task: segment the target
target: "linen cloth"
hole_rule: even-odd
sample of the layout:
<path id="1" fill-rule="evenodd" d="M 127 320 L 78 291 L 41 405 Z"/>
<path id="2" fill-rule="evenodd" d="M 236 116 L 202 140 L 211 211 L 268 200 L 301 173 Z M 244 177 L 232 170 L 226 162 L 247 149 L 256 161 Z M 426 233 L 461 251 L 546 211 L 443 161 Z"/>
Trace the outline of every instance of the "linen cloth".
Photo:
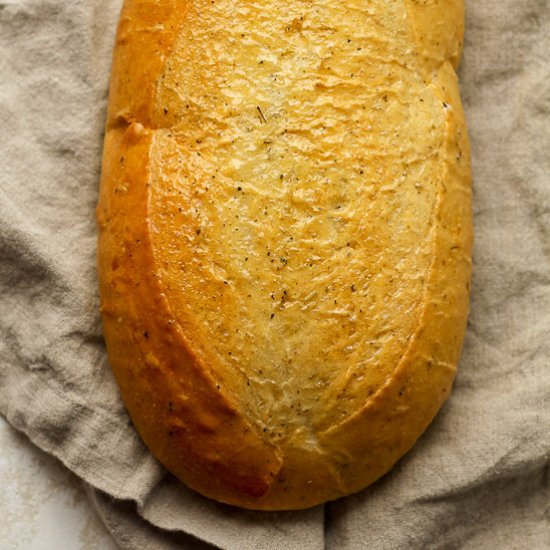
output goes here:
<path id="1" fill-rule="evenodd" d="M 303 512 L 267 513 L 244 511 L 207 500 L 175 481 L 148 452 L 128 420 L 109 369 L 101 334 L 95 264 L 96 242 L 95 215 L 111 55 L 121 0 L 0 0 L 0 412 L 36 445 L 55 456 L 85 482 L 93 502 L 119 544 L 126 549 L 273 549 L 282 550 L 437 549 L 550 549 L 550 59 L 550 0 L 468 0 L 467 35 L 460 80 L 473 152 L 475 233 L 474 268 L 470 319 L 462 358 L 452 397 L 412 451 L 382 480 L 357 495 Z"/>

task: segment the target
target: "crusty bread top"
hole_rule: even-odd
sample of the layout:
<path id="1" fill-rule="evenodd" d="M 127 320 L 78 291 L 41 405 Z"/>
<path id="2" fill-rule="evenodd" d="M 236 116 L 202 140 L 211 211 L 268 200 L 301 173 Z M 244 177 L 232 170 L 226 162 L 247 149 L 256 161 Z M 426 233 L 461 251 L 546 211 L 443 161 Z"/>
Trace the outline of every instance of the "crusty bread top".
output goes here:
<path id="1" fill-rule="evenodd" d="M 269 509 L 303 508 L 359 490 L 385 473 L 422 433 L 448 394 L 461 347 L 467 311 L 471 237 L 468 146 L 454 68 L 461 54 L 463 1 L 238 2 L 130 0 L 122 13 L 114 64 L 98 218 L 101 230 L 99 254 L 104 324 L 110 359 L 127 407 L 144 440 L 163 463 L 190 486 L 213 498 L 247 507 Z"/>

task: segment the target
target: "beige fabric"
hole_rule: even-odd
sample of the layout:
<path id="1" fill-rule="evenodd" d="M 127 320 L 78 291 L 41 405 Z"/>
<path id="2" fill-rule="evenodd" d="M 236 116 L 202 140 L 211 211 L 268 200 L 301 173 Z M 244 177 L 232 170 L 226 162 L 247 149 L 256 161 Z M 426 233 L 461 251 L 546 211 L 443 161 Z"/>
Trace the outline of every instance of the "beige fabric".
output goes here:
<path id="1" fill-rule="evenodd" d="M 249 513 L 207 501 L 174 481 L 148 453 L 129 424 L 110 374 L 101 338 L 95 267 L 95 224 L 94 220 L 111 49 L 120 0 L 0 0 L 0 279 L 0 411 L 15 428 L 27 434 L 34 443 L 55 456 L 90 485 L 94 503 L 122 548 L 165 549 L 215 547 L 231 549 L 329 549 L 550 548 L 550 60 L 550 3 L 546 0 L 489 0 L 468 2 L 467 39 L 461 76 L 473 150 L 476 241 L 471 317 L 463 356 L 453 396 L 415 448 L 383 481 L 355 496 L 302 513 Z"/>

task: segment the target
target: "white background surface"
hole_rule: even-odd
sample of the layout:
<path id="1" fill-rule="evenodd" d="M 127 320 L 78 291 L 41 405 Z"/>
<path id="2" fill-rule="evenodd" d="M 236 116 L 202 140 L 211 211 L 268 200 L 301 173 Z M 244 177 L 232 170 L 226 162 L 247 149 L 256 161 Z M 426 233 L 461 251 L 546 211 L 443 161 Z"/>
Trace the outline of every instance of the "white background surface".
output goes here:
<path id="1" fill-rule="evenodd" d="M 116 550 L 118 547 L 90 506 L 79 479 L 69 472 L 55 459 L 47 455 L 32 445 L 26 437 L 14 431 L 0 415 L 0 550 Z"/>

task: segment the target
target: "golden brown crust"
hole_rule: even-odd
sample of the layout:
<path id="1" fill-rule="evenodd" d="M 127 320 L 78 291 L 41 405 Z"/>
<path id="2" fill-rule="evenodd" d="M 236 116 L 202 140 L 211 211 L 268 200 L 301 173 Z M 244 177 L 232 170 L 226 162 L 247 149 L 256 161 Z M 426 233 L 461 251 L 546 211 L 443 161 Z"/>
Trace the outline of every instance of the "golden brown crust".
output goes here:
<path id="1" fill-rule="evenodd" d="M 228 2 L 201 2 L 126 0 L 121 18 L 114 60 L 98 215 L 100 283 L 104 329 L 110 361 L 130 416 L 147 445 L 166 467 L 191 487 L 211 498 L 258 510 L 304 508 L 357 491 L 379 478 L 413 445 L 449 394 L 465 330 L 470 270 L 471 228 L 468 144 L 454 69 L 461 53 L 464 2 L 374 2 L 366 33 L 345 34 L 348 10 L 322 2 L 315 8 L 289 5 L 266 22 L 244 9 L 233 13 Z M 349 104 L 362 97 L 364 120 L 357 137 L 334 148 L 332 140 L 348 134 Z M 361 71 L 366 59 L 374 66 L 363 70 L 358 85 L 321 60 L 323 40 L 330 44 L 332 64 Z M 349 158 L 343 168 L 323 170 L 323 189 L 319 159 L 332 159 L 336 154 Z M 241 115 L 230 105 L 247 103 L 256 79 L 264 88 L 254 89 L 253 106 Z M 308 118 L 310 110 L 323 114 L 323 130 Z M 385 141 L 388 127 L 396 129 L 401 141 Z M 315 89 L 308 90 L 307 75 L 315 67 Z M 245 85 L 248 61 L 257 74 Z M 364 155 L 365 166 L 355 168 L 355 157 Z M 387 108 L 385 119 L 367 113 Z M 387 224 L 368 220 L 374 216 L 387 216 Z M 373 141 L 364 129 L 372 118 Z M 402 192 L 394 194 L 393 181 L 400 181 Z M 306 81 L 292 81 L 299 68 Z M 385 146 L 397 148 L 401 156 L 386 152 Z M 398 60 L 403 44 L 411 51 Z M 258 44 L 270 44 L 271 51 L 258 50 Z M 333 112 L 341 93 L 342 107 Z M 410 136 L 419 130 L 418 145 Z"/>

